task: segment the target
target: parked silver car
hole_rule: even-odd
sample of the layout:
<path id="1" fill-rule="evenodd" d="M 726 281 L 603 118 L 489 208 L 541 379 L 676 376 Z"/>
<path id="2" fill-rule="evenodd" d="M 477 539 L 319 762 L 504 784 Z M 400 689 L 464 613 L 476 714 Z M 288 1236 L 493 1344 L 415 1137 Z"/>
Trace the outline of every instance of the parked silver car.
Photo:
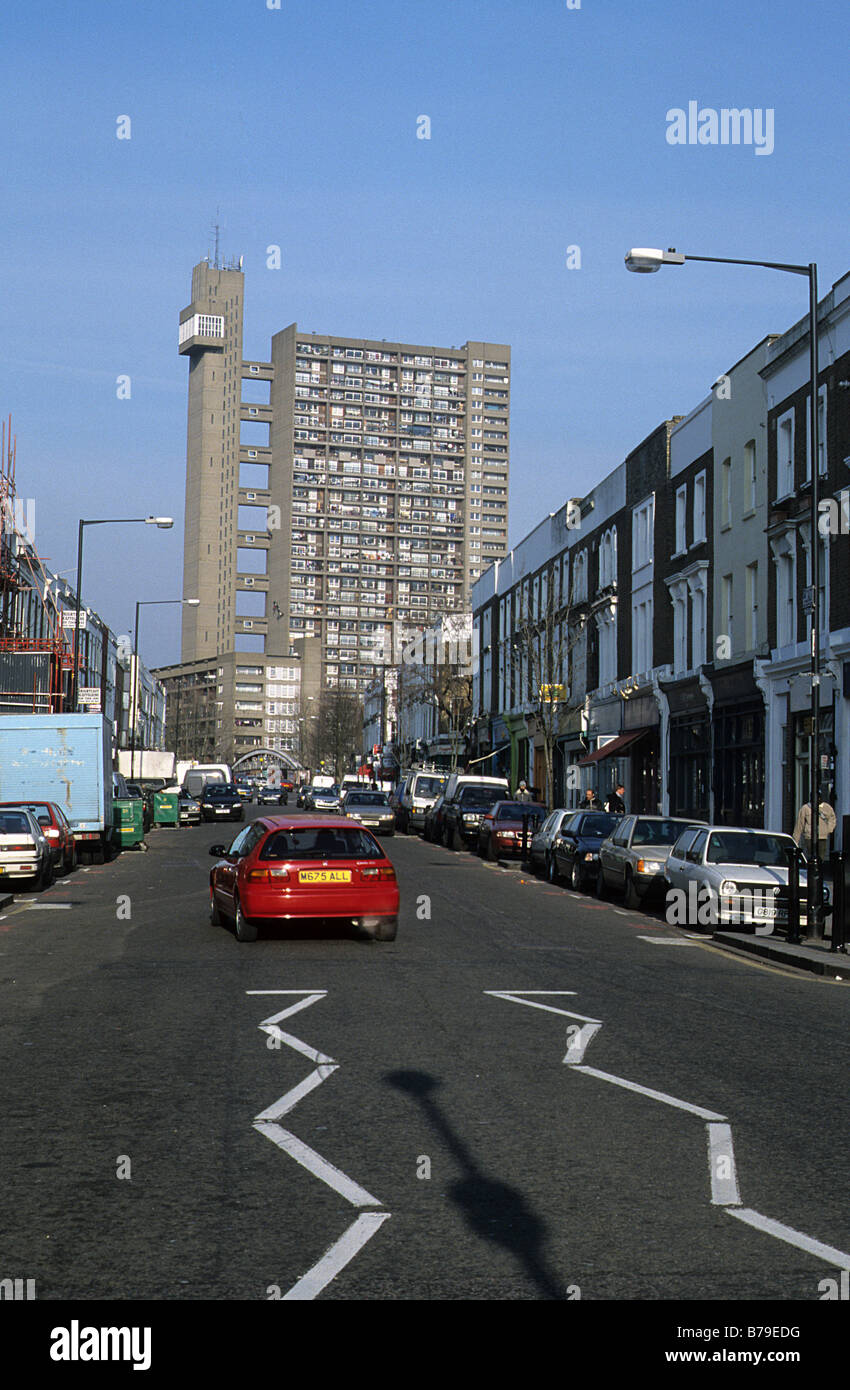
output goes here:
<path id="1" fill-rule="evenodd" d="M 573 816 L 578 815 L 578 811 L 558 808 L 553 810 L 536 831 L 531 840 L 529 852 L 530 861 L 534 869 L 541 869 L 548 875 L 550 871 L 552 844 Z"/>
<path id="2" fill-rule="evenodd" d="M 683 832 L 693 826 L 703 826 L 706 822 L 656 815 L 626 815 L 614 831 L 600 846 L 596 886 L 597 895 L 603 899 L 611 892 L 622 892 L 627 907 L 637 908 L 649 894 L 663 894 L 666 882 L 665 874 L 667 858 L 673 845 Z"/>
<path id="3" fill-rule="evenodd" d="M 35 815 L 24 808 L 5 808 L 0 811 L 0 885 L 20 880 L 42 889 L 50 887 L 54 880 L 53 851 Z"/>
<path id="4" fill-rule="evenodd" d="M 807 876 L 804 859 L 790 835 L 756 829 L 722 826 L 686 830 L 672 847 L 666 866 L 668 889 L 681 890 L 683 896 L 678 903 L 672 901 L 668 890 L 668 905 L 677 912 L 679 923 L 693 927 L 713 926 L 761 929 L 768 935 L 775 925 L 787 926 L 789 869 L 791 857 L 796 854 L 800 857 L 800 923 L 806 923 Z M 829 905 L 828 891 L 824 884 L 824 904 Z"/>

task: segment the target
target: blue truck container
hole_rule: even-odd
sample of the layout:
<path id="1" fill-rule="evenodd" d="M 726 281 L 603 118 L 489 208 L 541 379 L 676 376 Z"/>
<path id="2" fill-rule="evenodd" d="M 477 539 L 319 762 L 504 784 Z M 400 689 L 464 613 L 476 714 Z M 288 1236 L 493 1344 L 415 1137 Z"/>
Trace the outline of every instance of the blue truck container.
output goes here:
<path id="1" fill-rule="evenodd" d="M 52 801 L 59 805 L 69 820 L 79 852 L 91 854 L 96 863 L 111 858 L 113 829 L 112 725 L 101 713 L 0 716 L 0 802 L 33 798 Z"/>

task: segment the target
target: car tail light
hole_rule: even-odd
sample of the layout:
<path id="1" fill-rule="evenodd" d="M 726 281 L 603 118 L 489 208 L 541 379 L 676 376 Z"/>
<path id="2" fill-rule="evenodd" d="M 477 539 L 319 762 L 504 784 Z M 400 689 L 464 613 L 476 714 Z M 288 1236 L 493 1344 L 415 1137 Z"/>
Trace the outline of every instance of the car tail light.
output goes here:
<path id="1" fill-rule="evenodd" d="M 26 844 L 8 845 L 2 847 L 9 852 L 15 854 L 20 854 L 31 853 L 33 850 L 33 843 L 24 843 Z"/>
<path id="2" fill-rule="evenodd" d="M 280 867 L 271 867 L 269 868 L 252 868 L 247 870 L 245 876 L 247 881 L 255 882 L 278 883 L 290 880 L 289 869 Z"/>
<path id="3" fill-rule="evenodd" d="M 361 877 L 365 879 L 370 878 L 376 878 L 382 880 L 395 880 L 395 869 L 390 865 L 385 866 L 374 866 L 366 867 L 361 869 Z"/>

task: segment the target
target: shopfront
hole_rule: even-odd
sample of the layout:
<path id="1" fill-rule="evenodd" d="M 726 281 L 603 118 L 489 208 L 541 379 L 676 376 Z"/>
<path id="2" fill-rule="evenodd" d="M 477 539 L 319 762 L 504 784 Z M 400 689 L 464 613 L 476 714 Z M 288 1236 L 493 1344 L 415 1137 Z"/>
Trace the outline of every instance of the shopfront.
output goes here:
<path id="1" fill-rule="evenodd" d="M 710 674 L 714 695 L 712 718 L 714 817 L 715 823 L 763 828 L 765 824 L 765 719 L 763 698 L 754 680 L 751 663 L 743 667 Z"/>
<path id="2" fill-rule="evenodd" d="M 711 725 L 706 697 L 697 679 L 662 686 L 669 707 L 669 768 L 668 777 L 669 813 L 673 816 L 692 816 L 701 820 L 710 819 L 711 761 Z"/>

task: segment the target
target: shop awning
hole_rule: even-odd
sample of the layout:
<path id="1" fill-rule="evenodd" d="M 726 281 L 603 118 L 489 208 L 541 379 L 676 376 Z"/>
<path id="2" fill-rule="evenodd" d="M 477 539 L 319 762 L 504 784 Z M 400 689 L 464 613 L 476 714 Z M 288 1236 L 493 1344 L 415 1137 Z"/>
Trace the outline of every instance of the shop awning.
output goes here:
<path id="1" fill-rule="evenodd" d="M 650 731 L 649 726 L 630 731 L 615 738 L 582 759 L 578 760 L 578 766 L 587 766 L 619 754 L 627 747 Z"/>

